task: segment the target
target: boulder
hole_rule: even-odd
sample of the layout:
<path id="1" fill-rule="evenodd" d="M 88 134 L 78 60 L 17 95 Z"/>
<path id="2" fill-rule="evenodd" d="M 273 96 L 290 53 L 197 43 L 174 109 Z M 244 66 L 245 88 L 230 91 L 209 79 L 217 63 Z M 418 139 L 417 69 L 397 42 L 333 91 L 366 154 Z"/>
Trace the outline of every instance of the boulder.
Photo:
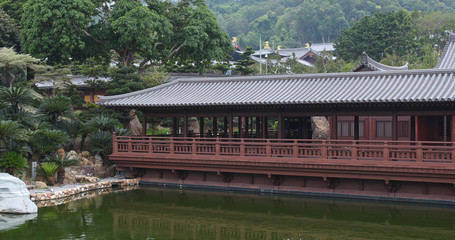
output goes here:
<path id="1" fill-rule="evenodd" d="M 61 148 L 62 149 L 58 149 L 57 151 L 60 155 L 65 156 L 65 150 Z"/>
<path id="2" fill-rule="evenodd" d="M 36 181 L 35 183 L 35 187 L 39 189 L 43 189 L 48 187 L 45 183 L 40 181 Z"/>
<path id="3" fill-rule="evenodd" d="M 81 166 L 84 166 L 82 167 L 86 166 L 91 165 L 90 161 L 87 159 L 83 157 L 81 159 Z"/>
<path id="4" fill-rule="evenodd" d="M 37 217 L 37 213 L 34 213 L 30 214 L 23 215 L 11 214 L 0 214 L 0 231 L 8 230 L 17 228 L 26 222 L 26 221 L 35 219 Z"/>
<path id="5" fill-rule="evenodd" d="M 79 155 L 73 150 L 72 150 L 68 152 L 67 157 L 69 160 L 73 160 L 74 159 L 78 160 L 79 159 Z"/>
<path id="6" fill-rule="evenodd" d="M 313 116 L 311 117 L 312 129 L 312 139 L 316 139 L 325 140 L 330 139 L 330 125 L 326 117 L 322 116 Z"/>
<path id="7" fill-rule="evenodd" d="M 28 214 L 29 213 L 37 213 L 38 209 L 36 205 L 30 199 L 30 194 L 26 187 L 25 183 L 21 180 L 17 178 L 6 173 L 0 173 L 0 213 Z"/>
<path id="8" fill-rule="evenodd" d="M 95 164 L 101 164 L 102 165 L 103 164 L 103 160 L 101 156 L 97 154 L 95 156 Z"/>
<path id="9" fill-rule="evenodd" d="M 86 151 L 84 151 L 80 154 L 82 154 L 82 157 L 89 158 L 90 156 L 90 152 Z"/>

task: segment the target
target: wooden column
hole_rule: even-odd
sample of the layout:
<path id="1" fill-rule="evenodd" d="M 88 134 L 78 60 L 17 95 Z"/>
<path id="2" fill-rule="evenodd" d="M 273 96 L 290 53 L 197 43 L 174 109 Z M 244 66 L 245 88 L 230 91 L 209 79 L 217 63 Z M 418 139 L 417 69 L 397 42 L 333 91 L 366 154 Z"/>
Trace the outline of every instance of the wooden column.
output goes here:
<path id="1" fill-rule="evenodd" d="M 203 136 L 204 138 L 204 117 L 200 117 L 199 119 L 199 123 L 200 131 L 199 129 L 201 139 Z"/>
<path id="2" fill-rule="evenodd" d="M 410 141 L 416 141 L 416 116 L 411 116 L 410 119 Z"/>
<path id="3" fill-rule="evenodd" d="M 212 119 L 213 125 L 212 123 L 213 129 L 213 133 L 214 137 L 217 137 L 218 133 L 217 135 L 218 128 L 217 117 L 213 117 Z"/>
<path id="4" fill-rule="evenodd" d="M 142 115 L 142 135 L 145 136 L 146 136 L 147 132 L 147 128 L 146 115 L 144 112 Z"/>
<path id="5" fill-rule="evenodd" d="M 185 113 L 183 121 L 183 135 L 184 137 L 188 137 L 188 131 L 189 133 L 188 124 L 188 117 Z"/>
<path id="6" fill-rule="evenodd" d="M 336 140 L 337 138 L 337 132 L 338 134 L 337 128 L 338 126 L 337 121 L 338 123 L 337 118 L 337 114 L 335 111 L 332 115 L 332 126 L 331 139 L 332 139 Z"/>
<path id="7" fill-rule="evenodd" d="M 262 133 L 261 131 L 262 135 L 262 138 L 266 139 L 267 137 L 267 130 L 268 132 L 267 125 L 267 119 L 268 121 L 267 117 L 262 117 Z"/>
<path id="8" fill-rule="evenodd" d="M 152 136 L 155 136 L 154 119 L 152 117 L 151 119 L 152 132 Z"/>
<path id="9" fill-rule="evenodd" d="M 392 114 L 392 140 L 395 141 L 398 139 L 397 133 L 398 119 L 397 113 L 395 110 Z"/>
<path id="10" fill-rule="evenodd" d="M 223 129 L 223 137 L 227 137 L 228 135 L 228 117 L 224 117 L 223 120 L 223 126 L 224 124 Z"/>
<path id="11" fill-rule="evenodd" d="M 172 132 L 171 136 L 175 136 L 174 137 L 178 136 L 179 128 L 179 118 L 175 117 L 173 119 Z"/>
<path id="12" fill-rule="evenodd" d="M 283 117 L 281 112 L 279 112 L 278 121 L 278 134 L 277 138 L 279 139 L 283 139 L 284 137 L 284 117 Z"/>
<path id="13" fill-rule="evenodd" d="M 360 127 L 359 120 L 359 116 L 354 116 L 354 140 L 359 140 L 359 125 Z"/>
<path id="14" fill-rule="evenodd" d="M 230 138 L 233 138 L 233 118 L 232 114 L 229 114 L 228 118 L 229 120 L 229 125 L 228 123 L 229 127 L 229 131 L 228 135 L 229 133 L 228 137 Z"/>
<path id="15" fill-rule="evenodd" d="M 452 115 L 451 118 L 451 125 L 450 123 L 451 131 L 451 141 L 454 142 L 455 142 L 455 115 Z"/>
<path id="16" fill-rule="evenodd" d="M 262 117 L 258 117 L 254 118 L 256 119 L 256 132 L 255 136 L 256 138 L 260 138 L 262 130 L 261 124 L 262 120 Z"/>

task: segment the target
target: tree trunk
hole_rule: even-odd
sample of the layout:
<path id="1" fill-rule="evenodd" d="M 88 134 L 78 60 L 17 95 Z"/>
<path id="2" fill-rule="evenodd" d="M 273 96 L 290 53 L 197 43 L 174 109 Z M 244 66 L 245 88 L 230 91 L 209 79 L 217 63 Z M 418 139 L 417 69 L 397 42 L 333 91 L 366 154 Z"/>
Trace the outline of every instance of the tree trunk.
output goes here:
<path id="1" fill-rule="evenodd" d="M 62 184 L 64 183 L 65 173 L 65 169 L 66 168 L 62 167 L 58 170 L 57 175 L 57 182 L 58 184 Z"/>

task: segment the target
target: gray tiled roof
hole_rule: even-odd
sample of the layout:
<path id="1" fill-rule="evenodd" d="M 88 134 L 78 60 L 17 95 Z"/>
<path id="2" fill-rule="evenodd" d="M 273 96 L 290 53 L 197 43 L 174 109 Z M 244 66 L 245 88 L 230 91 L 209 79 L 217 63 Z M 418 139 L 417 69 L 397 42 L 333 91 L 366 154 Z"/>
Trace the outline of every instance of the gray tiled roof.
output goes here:
<path id="1" fill-rule="evenodd" d="M 417 70 L 378 72 L 344 73 L 299 75 L 278 75 L 234 77 L 199 79 L 182 79 L 151 88 L 127 94 L 105 97 L 100 97 L 100 105 L 107 106 L 156 107 L 239 105 L 323 104 L 358 103 L 422 102 L 455 102 L 455 70 L 429 69 L 431 70 Z"/>
<path id="2" fill-rule="evenodd" d="M 408 63 L 402 66 L 391 66 L 379 63 L 371 58 L 364 52 L 363 51 L 361 58 L 361 63 L 352 70 L 352 72 L 356 72 L 360 70 L 362 69 L 360 68 L 366 67 L 372 70 L 373 71 L 383 71 L 402 70 L 408 70 L 409 68 Z"/>
<path id="3" fill-rule="evenodd" d="M 96 80 L 95 79 L 94 77 L 90 77 L 78 75 L 66 75 L 66 76 L 70 82 L 78 87 L 87 87 L 90 85 L 85 82 L 89 81 Z M 55 83 L 53 79 L 49 80 L 47 80 L 36 83 L 35 86 L 39 88 L 53 88 Z M 96 79 L 100 81 L 108 82 L 112 79 L 108 77 L 98 77 Z"/>
<path id="4" fill-rule="evenodd" d="M 443 69 L 455 69 L 455 35 L 454 33 L 450 33 L 448 42 L 447 42 L 442 54 L 436 67 L 436 68 Z"/>

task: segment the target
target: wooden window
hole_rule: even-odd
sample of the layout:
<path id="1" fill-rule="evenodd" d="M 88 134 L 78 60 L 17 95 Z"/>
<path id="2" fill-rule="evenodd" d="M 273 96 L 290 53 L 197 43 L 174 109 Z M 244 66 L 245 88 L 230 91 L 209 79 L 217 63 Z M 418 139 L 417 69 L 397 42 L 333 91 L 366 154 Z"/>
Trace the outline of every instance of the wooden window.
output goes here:
<path id="1" fill-rule="evenodd" d="M 355 133 L 354 121 L 338 121 L 337 126 L 337 136 L 342 137 L 354 137 Z M 363 137 L 364 135 L 364 123 L 363 121 L 359 121 L 359 137 Z"/>
<path id="2" fill-rule="evenodd" d="M 376 124 L 376 137 L 392 137 L 392 122 L 390 121 L 377 121 Z"/>

